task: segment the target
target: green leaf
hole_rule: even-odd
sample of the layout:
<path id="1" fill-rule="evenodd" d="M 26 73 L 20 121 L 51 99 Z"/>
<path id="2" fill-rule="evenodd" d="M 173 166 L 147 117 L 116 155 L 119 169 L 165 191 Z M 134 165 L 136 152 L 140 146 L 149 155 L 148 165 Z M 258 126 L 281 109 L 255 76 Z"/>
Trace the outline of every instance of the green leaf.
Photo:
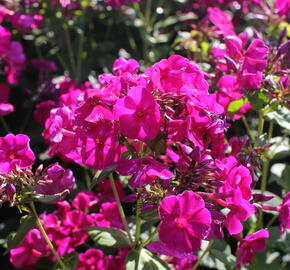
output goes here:
<path id="1" fill-rule="evenodd" d="M 99 175 L 97 173 L 93 178 L 91 184 L 91 188 L 92 188 L 97 184 L 101 183 L 103 181 L 108 177 L 110 173 L 114 172 L 116 168 L 116 165 L 111 165 L 113 166 L 110 166 L 103 170 Z"/>
<path id="2" fill-rule="evenodd" d="M 183 21 L 188 20 L 192 20 L 197 18 L 195 14 L 193 13 L 188 13 L 184 15 L 172 16 L 168 17 L 165 19 L 160 21 L 155 24 L 154 29 L 157 30 L 161 28 L 165 28 L 180 22 Z"/>
<path id="3" fill-rule="evenodd" d="M 283 171 L 282 175 L 279 181 L 278 180 L 278 184 L 282 186 L 285 191 L 288 192 L 290 191 L 290 165 L 286 165 L 286 166 Z"/>
<path id="4" fill-rule="evenodd" d="M 213 257 L 217 259 L 227 266 L 234 267 L 235 265 L 236 257 L 231 254 L 225 254 L 225 252 L 216 249 L 212 249 L 211 248 L 210 253 Z"/>
<path id="5" fill-rule="evenodd" d="M 35 267 L 34 266 L 34 270 L 51 270 L 52 268 L 52 262 L 45 257 L 43 257 L 39 259 Z"/>
<path id="6" fill-rule="evenodd" d="M 268 104 L 269 104 L 270 100 L 269 93 L 267 91 L 263 90 L 258 90 L 260 91 L 255 91 L 250 95 L 249 96 L 249 100 L 252 106 L 257 110 L 259 110 L 263 108 Z"/>
<path id="7" fill-rule="evenodd" d="M 233 114 L 239 111 L 240 108 L 247 103 L 248 103 L 248 99 L 246 98 L 240 98 L 242 99 L 235 100 L 230 103 L 228 107 L 228 113 Z"/>
<path id="8" fill-rule="evenodd" d="M 34 198 L 37 201 L 43 203 L 50 203 L 56 201 L 64 195 L 69 193 L 69 190 L 67 189 L 63 191 L 63 192 L 52 195 L 40 194 L 35 195 Z"/>
<path id="9" fill-rule="evenodd" d="M 126 259 L 126 270 L 168 270 L 170 269 L 168 265 L 166 263 L 146 249 L 141 249 L 140 252 L 133 250 L 128 253 Z"/>
<path id="10" fill-rule="evenodd" d="M 15 248 L 22 242 L 26 235 L 34 226 L 36 222 L 36 220 L 35 216 L 31 216 L 27 215 L 25 216 L 23 216 L 20 221 L 21 223 L 19 228 L 17 232 L 9 235 L 7 241 L 7 248 L 5 252 L 6 255 L 10 250 Z"/>
<path id="11" fill-rule="evenodd" d="M 125 231 L 117 229 L 118 228 L 109 227 L 105 227 L 94 226 L 86 228 L 88 229 L 88 234 L 93 241 L 99 245 L 110 247 L 121 248 L 125 248 L 130 247 L 130 242 L 127 234 Z"/>
<path id="12" fill-rule="evenodd" d="M 64 255 L 63 259 L 65 266 L 66 264 L 67 269 L 72 270 L 74 270 L 78 264 L 78 253 L 76 252 L 71 252 L 73 253 L 66 254 Z"/>
<path id="13" fill-rule="evenodd" d="M 280 105 L 274 110 L 276 111 L 271 111 L 265 114 L 266 119 L 273 121 L 277 124 L 286 129 L 289 131 L 290 129 L 290 110 Z"/>
<path id="14" fill-rule="evenodd" d="M 158 208 L 156 207 L 150 210 L 146 210 L 141 212 L 141 218 L 147 221 L 149 221 L 153 219 L 157 219 L 155 218 L 158 217 Z"/>
<path id="15" fill-rule="evenodd" d="M 289 138 L 285 138 L 278 136 L 276 137 L 275 137 L 270 140 L 270 144 L 272 144 L 269 149 L 269 154 L 272 159 L 279 159 L 284 158 L 290 155 L 290 153 L 289 148 L 290 150 Z"/>

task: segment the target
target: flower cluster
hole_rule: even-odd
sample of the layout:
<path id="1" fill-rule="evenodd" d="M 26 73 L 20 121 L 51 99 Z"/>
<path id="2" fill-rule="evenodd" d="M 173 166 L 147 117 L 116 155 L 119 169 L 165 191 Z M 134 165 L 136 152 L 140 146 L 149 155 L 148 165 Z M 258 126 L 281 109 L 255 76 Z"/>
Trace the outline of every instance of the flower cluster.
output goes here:
<path id="1" fill-rule="evenodd" d="M 289 250 L 280 246 L 290 226 L 289 151 L 290 107 L 289 72 L 290 60 L 290 2 L 277 0 L 267 3 L 261 0 L 243 0 L 169 1 L 168 6 L 151 0 L 107 0 L 99 1 L 57 0 L 49 1 L 27 0 L 21 1 L 3 1 L 0 5 L 0 123 L 4 128 L 0 138 L 0 204 L 7 208 L 15 206 L 23 216 L 17 232 L 7 237 L 7 262 L 20 269 L 41 269 L 43 262 L 61 270 L 168 269 L 184 270 L 197 269 L 202 262 L 209 268 L 221 269 L 261 264 L 255 252 L 277 252 L 285 270 L 289 265 L 286 254 Z M 270 21 L 268 26 L 261 21 Z"/>
<path id="2" fill-rule="evenodd" d="M 98 226 L 109 227 L 113 226 L 122 228 L 122 226 L 118 212 L 116 202 L 112 202 L 104 201 L 105 197 L 101 193 L 97 194 L 90 192 L 85 191 L 77 193 L 71 205 L 66 201 L 59 202 L 57 205 L 57 210 L 49 214 L 44 213 L 39 217 L 42 222 L 50 240 L 56 248 L 57 253 L 61 256 L 72 253 L 78 247 L 85 243 L 88 237 L 87 232 L 87 227 L 92 226 Z M 11 256 L 10 261 L 15 267 L 23 269 L 33 269 L 40 258 L 47 258 L 48 260 L 55 261 L 54 257 L 39 230 L 35 228 L 30 230 L 21 244 L 16 248 L 10 251 Z M 76 268 L 78 270 L 88 269 L 86 267 L 97 270 L 98 269 L 126 269 L 122 265 L 127 252 L 120 250 L 116 256 L 106 255 L 99 249 L 87 249 L 84 253 L 79 253 L 79 263 Z"/>

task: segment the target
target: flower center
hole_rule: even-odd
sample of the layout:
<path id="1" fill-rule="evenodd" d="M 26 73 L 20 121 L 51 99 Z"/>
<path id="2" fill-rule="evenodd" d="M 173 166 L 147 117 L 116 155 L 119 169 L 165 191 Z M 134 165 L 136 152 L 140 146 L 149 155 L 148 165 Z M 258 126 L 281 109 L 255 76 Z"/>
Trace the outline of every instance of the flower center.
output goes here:
<path id="1" fill-rule="evenodd" d="M 15 159 L 15 155 L 13 153 L 9 153 L 8 155 L 8 159 L 12 160 Z"/>
<path id="2" fill-rule="evenodd" d="M 144 117 L 145 116 L 145 112 L 143 111 L 138 111 L 137 113 L 137 117 L 140 118 Z"/>
<path id="3" fill-rule="evenodd" d="M 176 226 L 178 229 L 182 229 L 188 226 L 188 223 L 186 218 L 180 217 L 182 218 L 176 218 L 174 221 L 176 225 Z"/>

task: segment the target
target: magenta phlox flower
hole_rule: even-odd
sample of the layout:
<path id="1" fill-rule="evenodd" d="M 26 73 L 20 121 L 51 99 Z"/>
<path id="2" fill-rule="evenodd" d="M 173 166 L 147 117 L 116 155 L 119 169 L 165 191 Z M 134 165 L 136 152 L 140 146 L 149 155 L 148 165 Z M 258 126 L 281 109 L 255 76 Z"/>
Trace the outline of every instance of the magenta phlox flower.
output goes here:
<path id="1" fill-rule="evenodd" d="M 116 60 L 115 61 L 113 65 L 113 74 L 117 76 L 121 75 L 123 73 L 128 72 L 132 74 L 136 74 L 138 71 L 140 65 L 139 64 L 136 60 L 132 59 L 129 59 L 127 60 L 121 57 Z"/>
<path id="2" fill-rule="evenodd" d="M 65 235 L 69 235 L 71 238 L 70 247 L 75 247 L 80 245 L 84 243 L 88 237 L 86 230 L 86 227 L 92 226 L 94 225 L 94 221 L 91 216 L 86 214 L 82 211 L 78 210 L 72 210 L 68 212 L 67 213 L 64 220 L 63 220 L 60 228 L 60 232 Z"/>
<path id="3" fill-rule="evenodd" d="M 123 229 L 123 226 L 121 218 L 118 210 L 117 203 L 115 202 L 104 202 L 106 203 L 102 203 L 100 210 L 100 214 L 102 214 L 105 220 L 109 221 L 111 227 L 115 227 L 121 229 Z"/>
<path id="4" fill-rule="evenodd" d="M 14 134 L 9 134 L 4 137 L 0 137 L 0 172 L 7 174 L 18 167 L 22 169 L 31 167 L 34 163 L 35 159 L 35 156 L 31 149 L 29 145 L 30 140 L 28 136 L 22 134 L 12 135 Z"/>
<path id="5" fill-rule="evenodd" d="M 189 86 L 192 90 L 192 93 L 198 92 L 207 93 L 208 89 L 208 84 L 205 79 L 203 71 L 200 70 L 196 63 L 192 62 L 185 58 L 179 55 L 171 55 L 168 59 L 164 59 L 150 67 L 145 70 L 145 74 L 149 76 L 157 89 L 162 93 L 172 92 L 173 93 L 180 94 L 180 90 L 185 86 Z"/>
<path id="6" fill-rule="evenodd" d="M 149 141 L 155 138 L 159 132 L 160 126 L 160 113 L 158 105 L 154 99 L 154 97 L 147 89 L 140 87 L 132 87 L 128 92 L 127 96 L 122 98 L 117 101 L 114 107 L 114 116 L 116 120 L 119 120 L 120 126 L 120 131 L 126 136 L 131 139 L 138 139 L 142 141 Z"/>
<path id="7" fill-rule="evenodd" d="M 254 252 L 259 251 L 257 252 L 262 252 L 266 247 L 266 239 L 269 238 L 269 232 L 267 229 L 263 229 L 251 234 L 247 235 L 244 239 L 242 239 L 236 253 L 238 257 L 237 262 L 237 267 L 240 268 L 241 264 L 248 265 L 253 261 L 254 257 Z"/>
<path id="8" fill-rule="evenodd" d="M 41 180 L 45 183 L 38 184 L 35 188 L 35 192 L 39 194 L 52 195 L 64 192 L 66 190 L 70 190 L 74 187 L 75 179 L 71 170 L 62 168 L 61 166 L 56 163 L 51 165 L 45 169 L 45 170 L 41 175 Z M 63 194 L 63 196 L 52 202 L 56 202 L 62 200 L 66 195 L 67 194 Z"/>
<path id="9" fill-rule="evenodd" d="M 89 270 L 87 269 L 94 270 L 105 270 L 110 268 L 107 268 L 108 264 L 108 260 L 101 250 L 97 249 L 95 249 L 89 248 L 91 249 L 87 249 L 84 253 L 79 254 L 79 260 L 76 270 Z"/>
<path id="10" fill-rule="evenodd" d="M 155 160 L 150 157 L 145 157 L 145 158 L 126 160 L 128 159 L 121 159 L 118 164 L 116 170 L 119 174 L 125 176 L 132 175 L 129 181 L 130 186 L 135 188 L 149 184 L 156 180 L 157 178 L 164 179 L 169 179 L 173 177 L 173 173 L 168 170 L 169 166 L 159 162 Z"/>
<path id="11" fill-rule="evenodd" d="M 87 212 L 91 211 L 95 209 L 99 203 L 100 199 L 98 195 L 93 192 L 87 191 L 81 191 L 77 193 L 72 202 L 72 206 L 77 209 Z"/>
<path id="12" fill-rule="evenodd" d="M 218 189 L 220 193 L 228 194 L 228 197 L 224 200 L 229 204 L 230 212 L 227 216 L 225 224 L 230 234 L 237 234 L 241 232 L 243 228 L 241 221 L 246 221 L 249 217 L 249 216 L 255 212 L 254 206 L 249 202 L 252 196 L 251 186 L 252 180 L 249 169 L 248 169 L 242 165 L 239 165 L 236 159 L 232 156 L 225 160 L 225 166 L 222 174 L 224 178 L 224 185 Z"/>
<path id="13" fill-rule="evenodd" d="M 10 250 L 10 262 L 12 263 L 14 267 L 22 269 L 33 269 L 39 259 L 43 256 L 47 255 L 48 251 L 48 247 L 39 230 L 38 229 L 34 229 L 30 231 L 29 231 L 26 236 L 25 238 L 17 248 Z"/>
<path id="14" fill-rule="evenodd" d="M 101 170 L 116 163 L 119 159 L 120 155 L 120 146 L 118 142 L 119 127 L 117 123 L 112 121 L 104 121 L 99 121 L 93 125 L 92 125 L 90 129 L 79 131 L 78 135 L 82 143 L 81 152 L 81 163 L 99 170 Z"/>
<path id="15" fill-rule="evenodd" d="M 209 19 L 223 34 L 224 35 L 235 35 L 234 31 L 234 27 L 229 17 L 225 12 L 218 8 L 208 8 L 207 12 L 208 10 Z"/>
<path id="16" fill-rule="evenodd" d="M 210 229 L 211 219 L 211 214 L 205 207 L 205 203 L 201 196 L 198 195 L 191 191 L 184 191 L 183 193 L 176 196 L 172 195 L 165 198 L 161 201 L 159 208 L 159 216 L 161 220 L 161 223 L 159 231 L 159 237 L 160 241 L 166 244 L 170 248 L 184 253 L 188 253 L 196 251 L 200 248 L 201 240 L 206 238 Z"/>

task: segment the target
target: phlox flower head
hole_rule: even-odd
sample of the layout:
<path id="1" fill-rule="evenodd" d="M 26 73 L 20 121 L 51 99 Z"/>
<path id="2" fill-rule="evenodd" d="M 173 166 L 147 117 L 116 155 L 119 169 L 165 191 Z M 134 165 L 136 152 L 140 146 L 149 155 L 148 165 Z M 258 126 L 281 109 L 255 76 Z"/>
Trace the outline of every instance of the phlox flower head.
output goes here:
<path id="1" fill-rule="evenodd" d="M 160 126 L 160 113 L 158 105 L 154 99 L 154 97 L 147 89 L 140 87 L 132 87 L 128 92 L 127 96 L 122 98 L 117 101 L 114 107 L 114 116 L 116 120 L 119 120 L 120 126 L 120 130 L 124 135 L 130 139 L 138 139 L 142 141 L 149 141 L 155 138 L 159 132 Z"/>
<path id="2" fill-rule="evenodd" d="M 88 249 L 83 253 L 79 254 L 79 262 L 76 268 L 76 270 L 88 270 L 86 269 L 95 270 L 106 270 L 108 265 L 108 261 L 107 259 L 101 250 L 97 249 L 94 249 L 90 248 L 92 249 Z"/>
<path id="3" fill-rule="evenodd" d="M 18 167 L 22 169 L 30 167 L 34 164 L 35 156 L 30 147 L 29 142 L 30 141 L 29 137 L 23 134 L 19 134 L 15 135 L 9 134 L 4 137 L 0 137 L 0 172 L 7 174 Z"/>
<path id="4" fill-rule="evenodd" d="M 116 170 L 118 173 L 125 176 L 132 175 L 129 181 L 129 185 L 134 188 L 146 185 L 151 183 L 159 177 L 161 179 L 168 179 L 173 177 L 173 173 L 168 170 L 169 166 L 154 160 L 150 157 L 145 157 L 147 158 L 133 159 L 129 160 L 125 159 L 121 159 L 118 164 Z"/>
<path id="5" fill-rule="evenodd" d="M 168 59 L 164 59 L 150 67 L 145 70 L 145 74 L 149 76 L 153 83 L 156 87 L 161 93 L 166 93 L 170 92 L 179 94 L 183 87 L 187 87 L 191 88 L 192 93 L 207 93 L 208 88 L 208 84 L 205 79 L 203 73 L 195 63 L 191 62 L 187 59 L 179 55 L 171 55 Z"/>
<path id="6" fill-rule="evenodd" d="M 128 72 L 132 74 L 136 74 L 139 68 L 139 64 L 136 60 L 132 59 L 129 59 L 127 60 L 123 58 L 116 59 L 113 65 L 113 74 L 119 76 L 117 75 L 121 75 L 123 73 Z"/>
<path id="7" fill-rule="evenodd" d="M 198 195 L 191 191 L 184 191 L 183 193 L 176 196 L 172 195 L 165 198 L 161 201 L 159 208 L 159 215 L 161 222 L 159 233 L 160 241 L 166 244 L 169 249 L 173 249 L 185 253 L 195 252 L 200 248 L 201 242 L 208 234 L 211 222 L 211 214 L 205 207 L 205 203 L 201 196 Z"/>
<path id="8" fill-rule="evenodd" d="M 36 193 L 41 194 L 52 195 L 56 194 L 61 193 L 66 190 L 70 190 L 74 187 L 75 179 L 71 170 L 62 168 L 61 166 L 56 163 L 51 165 L 43 172 L 41 177 L 43 178 L 44 182 L 36 186 L 35 189 Z M 59 200 L 60 200 L 64 198 L 65 194 L 58 199 Z"/>
<path id="9" fill-rule="evenodd" d="M 17 248 L 11 250 L 10 253 L 10 261 L 13 265 L 14 267 L 22 269 L 33 269 L 32 267 L 36 264 L 39 259 L 47 253 L 48 249 L 48 247 L 39 230 L 35 229 L 29 231 L 26 236 L 25 238 Z"/>
<path id="10" fill-rule="evenodd" d="M 92 210 L 96 207 L 100 200 L 99 196 L 93 192 L 87 191 L 80 191 L 75 197 L 72 203 L 73 207 L 80 210 L 87 212 Z"/>
<path id="11" fill-rule="evenodd" d="M 237 262 L 237 267 L 239 268 L 241 264 L 247 265 L 251 263 L 253 261 L 254 257 L 254 252 L 258 251 L 259 252 L 263 251 L 266 247 L 266 239 L 269 238 L 269 231 L 265 229 L 263 229 L 251 234 L 250 234 L 245 237 L 246 238 L 241 240 L 239 248 L 238 248 L 236 253 L 238 257 Z"/>

